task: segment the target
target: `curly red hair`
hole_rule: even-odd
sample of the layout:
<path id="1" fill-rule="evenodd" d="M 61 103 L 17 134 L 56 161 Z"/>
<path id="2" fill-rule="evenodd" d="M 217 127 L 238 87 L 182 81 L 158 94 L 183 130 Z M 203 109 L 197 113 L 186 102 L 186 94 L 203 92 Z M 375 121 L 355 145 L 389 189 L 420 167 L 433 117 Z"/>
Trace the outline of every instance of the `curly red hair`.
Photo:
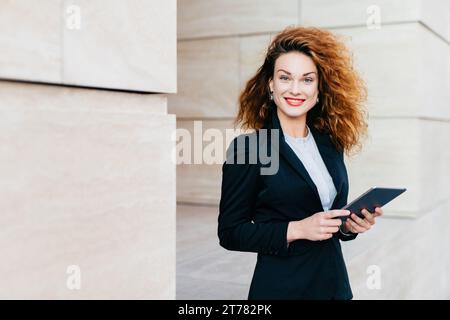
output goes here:
<path id="1" fill-rule="evenodd" d="M 241 124 L 241 128 L 258 130 L 262 127 L 268 115 L 269 107 L 271 103 L 268 84 L 273 76 L 276 59 L 281 55 L 291 51 L 297 51 L 308 55 L 314 62 L 317 68 L 319 81 L 318 87 L 319 93 L 319 103 L 307 113 L 307 124 L 313 126 L 319 131 L 329 135 L 333 143 L 339 151 L 349 154 L 352 149 L 361 147 L 361 139 L 367 134 L 366 112 L 364 108 L 364 103 L 367 98 L 367 90 L 366 85 L 353 66 L 352 55 L 338 35 L 325 30 L 314 27 L 288 27 L 275 37 L 268 48 L 264 63 L 246 84 L 239 97 L 239 107 L 238 114 L 235 120 L 235 125 Z"/>

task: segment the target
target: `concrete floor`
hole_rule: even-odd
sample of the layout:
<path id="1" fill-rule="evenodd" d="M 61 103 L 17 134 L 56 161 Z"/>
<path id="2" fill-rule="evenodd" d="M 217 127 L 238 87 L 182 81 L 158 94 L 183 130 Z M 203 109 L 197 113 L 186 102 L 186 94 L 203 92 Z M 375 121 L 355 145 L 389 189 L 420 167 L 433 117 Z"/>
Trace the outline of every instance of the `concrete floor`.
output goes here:
<path id="1" fill-rule="evenodd" d="M 217 234 L 217 228 L 218 206 L 177 205 L 177 275 L 176 284 L 177 290 L 176 299 L 191 299 L 195 300 L 214 299 L 247 299 L 248 292 L 256 260 L 256 253 L 229 251 L 219 246 Z M 381 230 L 375 231 L 363 236 L 363 241 L 353 241 L 349 243 L 342 243 L 343 251 L 346 258 L 357 256 L 377 244 L 374 240 L 378 237 Z M 390 228 L 396 227 L 390 221 Z"/>
<path id="2" fill-rule="evenodd" d="M 177 275 L 176 284 L 177 290 L 176 299 L 210 300 L 221 299 L 247 299 L 248 292 L 256 260 L 256 253 L 229 251 L 219 246 L 217 234 L 217 228 L 218 206 L 177 205 Z M 371 232 L 363 237 L 363 241 L 353 241 L 351 246 L 346 243 L 342 243 L 343 251 L 346 259 L 357 256 L 377 243 L 375 240 L 381 230 L 379 228 L 377 232 Z M 394 227 L 391 220 L 390 228 Z"/>
<path id="3" fill-rule="evenodd" d="M 177 205 L 177 259 L 176 298 L 200 300 L 209 299 L 247 299 L 248 291 L 250 284 L 254 266 L 256 262 L 256 253 L 246 253 L 229 251 L 219 246 L 217 234 L 217 227 L 218 207 L 208 206 Z"/>
<path id="4" fill-rule="evenodd" d="M 445 220 L 450 209 L 450 204 L 446 204 L 445 208 L 439 208 L 418 220 L 383 217 L 377 220 L 377 224 L 370 232 L 359 235 L 357 241 L 341 242 L 355 299 L 449 299 L 446 267 L 450 262 L 446 256 L 435 246 L 440 243 L 448 243 L 447 239 L 449 234 L 444 232 L 447 221 L 442 224 L 435 222 Z M 256 260 L 256 253 L 229 251 L 219 246 L 217 237 L 218 206 L 177 205 L 177 279 L 176 279 L 176 299 L 208 300 L 225 299 L 225 300 L 246 300 Z M 376 265 L 383 271 L 382 290 L 372 290 L 367 287 L 367 266 Z M 431 275 L 422 272 L 427 269 Z M 448 236 L 444 240 L 443 233 Z"/>

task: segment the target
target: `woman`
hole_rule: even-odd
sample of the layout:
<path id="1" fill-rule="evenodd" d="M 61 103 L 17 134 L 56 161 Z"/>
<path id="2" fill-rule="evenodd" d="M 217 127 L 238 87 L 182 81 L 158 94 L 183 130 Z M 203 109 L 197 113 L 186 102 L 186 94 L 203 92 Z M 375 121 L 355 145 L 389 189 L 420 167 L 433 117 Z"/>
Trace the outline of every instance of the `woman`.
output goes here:
<path id="1" fill-rule="evenodd" d="M 342 154 L 359 146 L 367 128 L 362 107 L 366 97 L 366 89 L 364 83 L 353 67 L 350 52 L 335 34 L 317 28 L 291 27 L 278 34 L 269 46 L 264 63 L 247 83 L 239 99 L 240 104 L 236 123 L 241 123 L 243 128 L 256 129 L 253 134 L 237 137 L 228 150 L 227 159 L 222 168 L 223 175 L 218 224 L 218 234 L 221 246 L 230 250 L 258 252 L 257 261 L 248 297 L 250 299 L 349 299 L 353 297 L 339 241 L 355 240 L 357 234 L 371 229 L 376 217 L 382 215 L 382 209 L 377 207 L 373 213 L 364 210 L 365 220 L 341 208 L 348 202 L 348 178 Z M 267 161 L 261 161 L 261 152 L 264 148 L 274 160 L 279 155 L 275 173 L 262 175 L 262 168 L 267 166 Z M 271 133 L 263 137 L 261 128 Z M 349 216 L 344 224 L 339 217 Z M 244 145 L 237 143 L 243 136 L 245 141 Z M 257 161 L 249 161 L 256 153 Z M 236 160 L 245 155 L 245 161 Z"/>

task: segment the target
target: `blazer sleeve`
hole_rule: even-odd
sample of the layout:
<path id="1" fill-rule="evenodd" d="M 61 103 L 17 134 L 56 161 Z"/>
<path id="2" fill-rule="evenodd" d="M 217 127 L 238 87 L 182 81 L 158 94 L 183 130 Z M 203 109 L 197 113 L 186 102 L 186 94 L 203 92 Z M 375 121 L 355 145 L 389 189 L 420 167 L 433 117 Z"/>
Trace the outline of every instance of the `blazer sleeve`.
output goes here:
<path id="1" fill-rule="evenodd" d="M 337 233 L 338 234 L 338 238 L 342 241 L 347 241 L 354 240 L 357 236 L 359 234 L 348 232 L 349 233 L 344 233 L 341 228 L 342 228 L 343 224 L 342 224 Z M 348 177 L 346 168 L 344 160 L 344 156 L 343 152 L 341 152 L 339 153 L 340 159 L 344 165 L 345 177 L 346 181 L 348 181 Z M 348 194 L 348 188 L 345 192 L 345 201 L 343 205 L 342 206 L 346 205 L 348 201 L 347 202 Z"/>
<path id="2" fill-rule="evenodd" d="M 344 233 L 341 228 L 343 226 L 341 225 L 338 232 L 339 239 L 342 241 L 346 241 L 353 240 L 357 237 L 358 234 L 357 233 L 353 233 L 349 232 L 350 233 Z"/>
<path id="3" fill-rule="evenodd" d="M 261 253 L 275 255 L 288 255 L 287 233 L 288 221 L 257 223 L 253 222 L 254 213 L 259 184 L 260 166 L 257 164 L 250 164 L 249 148 L 245 147 L 245 163 L 236 162 L 241 151 L 236 149 L 236 137 L 227 152 L 227 160 L 222 167 L 222 176 L 221 197 L 219 206 L 218 229 L 218 235 L 221 246 L 229 250 Z M 233 150 L 230 155 L 230 149 Z"/>

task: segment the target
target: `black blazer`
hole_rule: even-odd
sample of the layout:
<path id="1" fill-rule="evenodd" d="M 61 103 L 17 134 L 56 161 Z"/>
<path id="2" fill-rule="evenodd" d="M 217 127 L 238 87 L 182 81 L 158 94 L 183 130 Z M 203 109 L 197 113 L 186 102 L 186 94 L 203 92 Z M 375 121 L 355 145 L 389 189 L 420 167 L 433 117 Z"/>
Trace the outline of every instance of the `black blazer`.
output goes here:
<path id="1" fill-rule="evenodd" d="M 316 186 L 298 157 L 285 141 L 276 110 L 273 104 L 263 128 L 268 130 L 267 139 L 263 137 L 260 130 L 254 133 L 240 136 L 246 138 L 245 148 L 238 148 L 237 137 L 227 150 L 227 158 L 222 168 L 222 183 L 218 222 L 218 235 L 221 246 L 229 250 L 252 252 L 258 253 L 257 260 L 248 297 L 250 299 L 352 299 L 352 294 L 339 240 L 353 240 L 357 235 L 345 236 L 338 231 L 332 238 L 323 241 L 297 240 L 287 245 L 287 229 L 289 221 L 300 220 L 323 210 Z M 333 180 L 337 193 L 331 209 L 338 209 L 347 204 L 348 190 L 348 179 L 342 152 L 338 152 L 327 135 L 321 133 L 310 124 L 308 124 L 323 160 Z M 238 162 L 239 156 L 251 157 L 254 152 L 258 153 L 261 147 L 267 148 L 269 156 L 274 152 L 279 152 L 279 162 L 278 171 L 271 175 L 262 175 L 260 169 L 270 166 L 258 157 L 256 162 L 249 159 L 244 163 Z M 279 129 L 278 143 L 279 151 L 271 141 L 271 129 Z M 256 139 L 258 147 L 252 148 L 251 139 Z"/>

